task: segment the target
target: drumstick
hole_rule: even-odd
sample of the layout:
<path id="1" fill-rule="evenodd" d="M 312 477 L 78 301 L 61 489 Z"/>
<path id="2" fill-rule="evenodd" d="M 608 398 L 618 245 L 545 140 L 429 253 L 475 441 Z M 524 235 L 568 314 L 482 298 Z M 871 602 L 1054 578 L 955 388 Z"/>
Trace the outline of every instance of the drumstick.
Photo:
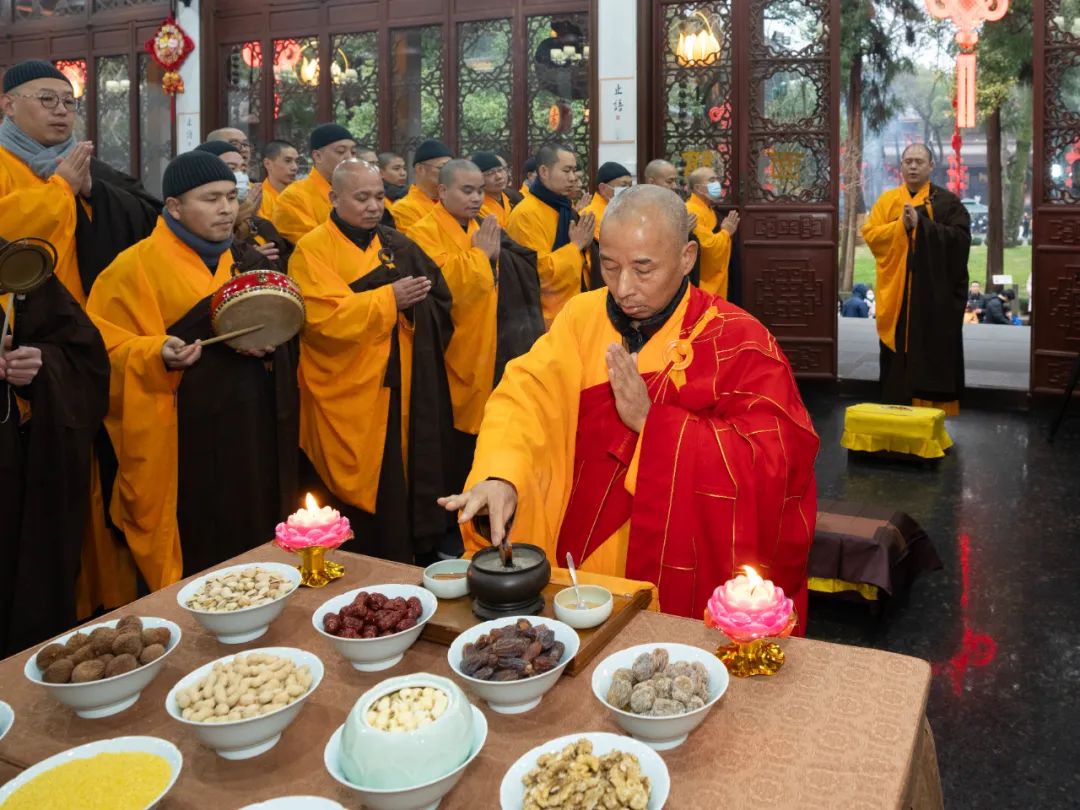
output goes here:
<path id="1" fill-rule="evenodd" d="M 4 354 L 4 339 L 7 334 L 16 294 L 12 293 L 6 306 L 4 316 L 2 328 L 0 328 L 0 359 Z"/>
<path id="2" fill-rule="evenodd" d="M 228 340 L 251 333 L 260 329 L 264 328 L 264 323 L 236 330 L 205 340 L 199 341 L 199 345 L 205 346 Z"/>

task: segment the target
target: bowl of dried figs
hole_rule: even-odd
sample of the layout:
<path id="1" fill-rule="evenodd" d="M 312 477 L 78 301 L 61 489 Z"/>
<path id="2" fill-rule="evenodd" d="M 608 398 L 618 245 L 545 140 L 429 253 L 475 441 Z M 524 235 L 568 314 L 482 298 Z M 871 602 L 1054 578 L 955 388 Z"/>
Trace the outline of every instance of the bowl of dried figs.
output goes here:
<path id="1" fill-rule="evenodd" d="M 58 638 L 40 648 L 25 664 L 24 673 L 28 680 L 42 686 L 60 702 L 73 709 L 78 716 L 89 719 L 111 716 L 131 707 L 161 670 L 167 658 L 181 642 L 181 631 L 178 625 L 163 618 L 126 616 L 81 628 Z"/>
<path id="2" fill-rule="evenodd" d="M 294 594 L 300 583 L 300 573 L 296 567 L 281 563 L 262 562 L 230 566 L 210 572 L 193 580 L 178 591 L 177 600 L 180 606 L 190 612 L 202 626 L 224 644 L 240 644 L 256 640 L 265 634 L 270 625 L 282 612 L 288 599 Z"/>
<path id="3" fill-rule="evenodd" d="M 365 672 L 381 671 L 395 666 L 419 636 L 425 624 L 433 617 L 439 603 L 434 594 L 422 587 L 402 584 L 383 584 L 352 590 L 324 602 L 312 615 L 312 624 L 319 633 L 331 640 L 337 650 L 355 669 Z"/>
<path id="4" fill-rule="evenodd" d="M 502 714 L 520 714 L 538 706 L 544 694 L 551 689 L 579 649 L 580 641 L 575 629 L 552 618 L 541 621 L 536 617 L 509 617 L 481 623 L 461 633 L 449 647 L 448 661 L 456 676 L 475 694 L 486 702 L 493 711 Z"/>
<path id="5" fill-rule="evenodd" d="M 712 652 L 688 645 L 670 643 L 637 645 L 612 654 L 600 662 L 594 671 L 591 685 L 597 699 L 606 706 L 619 726 L 634 737 L 655 750 L 669 750 L 682 744 L 691 732 L 699 726 L 726 691 L 729 681 L 727 669 Z"/>

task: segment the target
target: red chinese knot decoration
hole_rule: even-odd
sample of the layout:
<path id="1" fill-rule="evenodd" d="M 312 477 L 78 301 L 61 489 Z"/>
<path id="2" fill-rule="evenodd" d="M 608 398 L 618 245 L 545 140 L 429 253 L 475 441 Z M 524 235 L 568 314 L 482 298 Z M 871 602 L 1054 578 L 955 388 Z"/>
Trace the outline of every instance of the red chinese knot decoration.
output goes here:
<path id="1" fill-rule="evenodd" d="M 145 49 L 166 72 L 162 79 L 162 90 L 175 101 L 175 94 L 184 92 L 184 85 L 178 70 L 190 54 L 195 48 L 195 43 L 170 14 L 155 33 L 145 44 Z"/>
<path id="2" fill-rule="evenodd" d="M 960 49 L 957 59 L 956 80 L 956 121 L 959 128 L 975 127 L 975 49 L 978 42 L 978 28 L 982 23 L 1000 20 L 1008 12 L 1009 0 L 925 0 L 929 14 L 940 19 L 951 19 L 957 28 L 955 39 Z"/>

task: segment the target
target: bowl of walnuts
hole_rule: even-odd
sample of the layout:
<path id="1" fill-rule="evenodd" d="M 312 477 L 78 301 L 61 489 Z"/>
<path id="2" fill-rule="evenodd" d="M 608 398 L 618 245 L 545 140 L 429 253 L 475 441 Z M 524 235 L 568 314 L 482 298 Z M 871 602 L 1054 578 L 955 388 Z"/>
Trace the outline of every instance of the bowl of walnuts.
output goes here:
<path id="1" fill-rule="evenodd" d="M 131 707 L 161 670 L 166 659 L 180 643 L 181 631 L 178 625 L 163 618 L 126 616 L 75 630 L 41 647 L 24 665 L 24 674 L 28 680 L 43 687 L 60 702 L 73 709 L 78 716 L 89 719 L 107 717 Z"/>
<path id="2" fill-rule="evenodd" d="M 425 624 L 433 617 L 438 606 L 438 599 L 426 588 L 402 584 L 383 584 L 348 591 L 325 602 L 313 613 L 312 622 L 317 631 L 332 642 L 337 650 L 356 669 L 363 672 L 374 672 L 388 669 L 397 664 L 419 636 Z"/>
<path id="3" fill-rule="evenodd" d="M 265 634 L 270 625 L 283 611 L 287 600 L 294 594 L 300 583 L 300 573 L 295 566 L 279 563 L 262 562 L 230 566 L 213 571 L 188 582 L 177 594 L 177 602 L 223 644 L 240 644 L 256 640 Z"/>

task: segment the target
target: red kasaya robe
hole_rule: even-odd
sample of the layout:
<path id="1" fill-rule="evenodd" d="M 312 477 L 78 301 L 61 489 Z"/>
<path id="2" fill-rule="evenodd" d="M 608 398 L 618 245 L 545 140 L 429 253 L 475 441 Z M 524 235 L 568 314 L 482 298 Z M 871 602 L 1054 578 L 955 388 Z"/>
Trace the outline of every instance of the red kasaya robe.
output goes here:
<path id="1" fill-rule="evenodd" d="M 511 362 L 488 403 L 468 484 L 495 477 L 511 482 L 519 492 L 513 537 L 543 546 L 554 564 L 570 551 L 585 571 L 652 582 L 658 587 L 661 610 L 700 619 L 711 592 L 749 563 L 795 598 L 801 616 L 797 633 L 805 627 L 806 565 L 817 513 L 814 462 L 819 443 L 787 362 L 774 337 L 755 318 L 720 298 L 691 287 L 667 324 L 645 344 L 637 359 L 653 403 L 640 436 L 625 426 L 618 416 L 604 358 L 608 345 L 622 341 L 606 314 L 606 290 L 575 296 L 529 353 Z M 483 540 L 470 535 L 468 545 L 475 549 Z"/>

